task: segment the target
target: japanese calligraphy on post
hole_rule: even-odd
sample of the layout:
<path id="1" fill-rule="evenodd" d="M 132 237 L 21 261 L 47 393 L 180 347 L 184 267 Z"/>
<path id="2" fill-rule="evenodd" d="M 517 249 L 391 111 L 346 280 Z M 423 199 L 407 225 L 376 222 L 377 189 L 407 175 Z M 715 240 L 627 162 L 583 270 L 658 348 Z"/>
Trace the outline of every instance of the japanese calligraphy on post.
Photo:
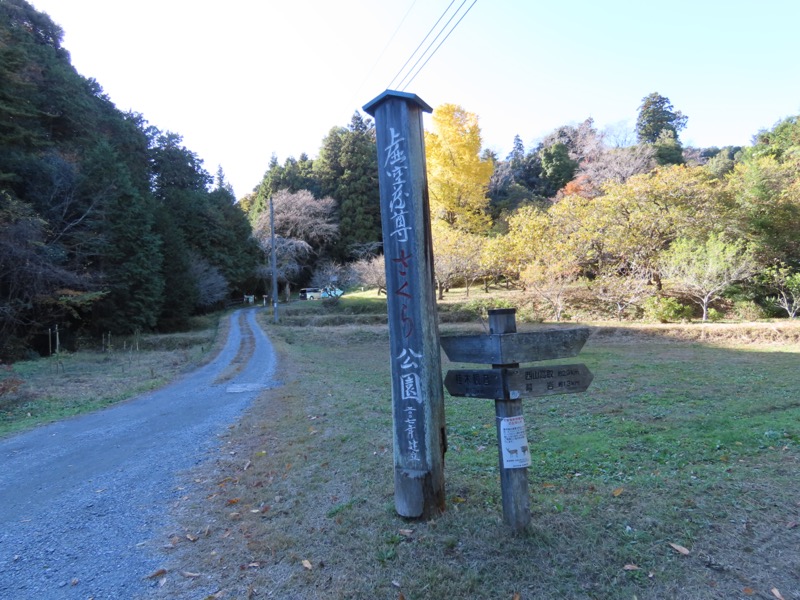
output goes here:
<path id="1" fill-rule="evenodd" d="M 409 187 L 408 176 L 409 167 L 407 141 L 394 127 L 389 127 L 390 138 L 388 145 L 382 149 L 384 158 L 380 166 L 391 183 L 391 199 L 388 207 L 389 239 L 384 239 L 387 264 L 387 276 L 391 273 L 394 277 L 387 277 L 389 300 L 390 319 L 395 321 L 398 340 L 392 344 L 393 373 L 399 374 L 394 380 L 396 396 L 401 399 L 400 409 L 403 426 L 403 436 L 397 440 L 408 467 L 421 467 L 425 465 L 424 446 L 420 441 L 424 435 L 424 421 L 419 413 L 422 401 L 420 363 L 423 356 L 419 334 L 418 310 L 414 300 L 419 291 L 414 289 L 416 263 L 417 259 L 413 245 L 413 221 L 410 217 L 410 205 L 413 200 Z"/>

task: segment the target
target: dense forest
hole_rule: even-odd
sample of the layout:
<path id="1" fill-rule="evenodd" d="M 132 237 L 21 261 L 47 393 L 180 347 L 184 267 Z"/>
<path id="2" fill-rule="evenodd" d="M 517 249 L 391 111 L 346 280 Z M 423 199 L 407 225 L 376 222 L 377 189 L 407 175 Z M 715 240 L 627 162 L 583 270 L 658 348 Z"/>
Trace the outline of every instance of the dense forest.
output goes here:
<path id="1" fill-rule="evenodd" d="M 119 112 L 95 80 L 82 77 L 73 69 L 58 26 L 23 0 L 0 0 L 0 357 L 23 356 L 36 337 L 54 326 L 76 333 L 162 331 L 186 329 L 192 317 L 247 294 L 267 293 L 271 288 L 268 260 L 272 247 L 272 206 L 279 282 L 286 294 L 304 283 L 382 286 L 381 230 L 374 126 L 356 110 L 347 126 L 335 126 L 323 137 L 316 156 L 271 160 L 258 187 L 237 202 L 220 168 L 213 178 L 177 133 L 160 131 L 139 114 Z M 768 131 L 756 132 L 751 147 L 683 148 L 679 137 L 688 120 L 666 97 L 653 92 L 642 100 L 634 133 L 626 140 L 598 130 L 591 120 L 560 127 L 528 149 L 517 135 L 511 153 L 503 158 L 483 149 L 478 117 L 453 103 L 436 108 L 425 138 L 439 295 L 451 287 L 498 283 L 522 290 L 543 318 L 564 319 L 579 288 L 611 317 L 673 319 L 693 313 L 707 320 L 738 311 L 739 316 L 795 316 L 800 309 L 800 126 L 797 116 L 784 119 Z"/>
<path id="2" fill-rule="evenodd" d="M 260 253 L 249 226 L 220 170 L 214 182 L 197 156 L 182 145 L 181 136 L 154 128 L 141 115 L 119 112 L 96 81 L 80 76 L 71 65 L 69 53 L 61 46 L 63 30 L 23 0 L 1 0 L 0 5 L 0 356 L 20 355 L 35 335 L 59 324 L 66 333 L 79 331 L 129 333 L 139 330 L 186 328 L 190 316 L 251 288 Z"/>

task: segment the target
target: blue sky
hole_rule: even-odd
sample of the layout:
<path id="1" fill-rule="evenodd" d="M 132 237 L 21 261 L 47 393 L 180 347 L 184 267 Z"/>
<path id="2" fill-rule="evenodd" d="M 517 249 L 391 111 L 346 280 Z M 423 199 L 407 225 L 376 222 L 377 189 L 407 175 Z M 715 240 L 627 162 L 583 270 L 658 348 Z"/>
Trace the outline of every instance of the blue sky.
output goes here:
<path id="1" fill-rule="evenodd" d="M 690 119 L 680 138 L 686 146 L 749 145 L 753 135 L 787 116 L 800 114 L 800 35 L 800 3 L 796 0 L 676 0 L 666 3 L 626 0 L 479 0 L 405 91 L 415 93 L 432 106 L 454 102 L 479 115 L 485 145 L 505 158 L 517 133 L 528 148 L 557 127 L 593 118 L 598 129 L 609 129 L 609 139 L 622 139 L 633 127 L 642 97 L 659 91 Z M 212 175 L 220 164 L 239 198 L 257 186 L 273 153 L 281 160 L 305 152 L 314 157 L 330 127 L 346 125 L 354 111 L 382 92 L 449 4 L 451 0 L 260 0 L 140 0 L 134 4 L 108 0 L 28 0 L 65 29 L 65 44 L 79 73 L 96 78 L 119 109 L 140 112 L 154 126 L 181 134 L 187 147 L 198 154 Z M 455 0 L 448 14 L 452 14 L 463 0 Z"/>

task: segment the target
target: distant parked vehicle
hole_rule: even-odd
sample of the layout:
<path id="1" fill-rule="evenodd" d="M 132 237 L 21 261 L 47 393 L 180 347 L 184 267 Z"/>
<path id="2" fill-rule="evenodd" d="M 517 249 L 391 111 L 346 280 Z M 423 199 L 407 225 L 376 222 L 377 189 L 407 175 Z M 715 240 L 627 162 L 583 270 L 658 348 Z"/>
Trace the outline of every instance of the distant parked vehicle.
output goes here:
<path id="1" fill-rule="evenodd" d="M 302 288 L 299 293 L 299 298 L 302 300 L 315 300 L 321 298 L 323 293 L 320 288 Z"/>

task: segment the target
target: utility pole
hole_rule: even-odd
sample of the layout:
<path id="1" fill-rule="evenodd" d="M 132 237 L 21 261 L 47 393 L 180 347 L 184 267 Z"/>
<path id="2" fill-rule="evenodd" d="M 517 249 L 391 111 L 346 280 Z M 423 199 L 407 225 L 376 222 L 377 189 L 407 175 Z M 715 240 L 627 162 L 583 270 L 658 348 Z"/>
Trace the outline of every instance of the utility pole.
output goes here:
<path id="1" fill-rule="evenodd" d="M 272 197 L 270 197 L 270 218 L 271 240 L 271 260 L 272 298 L 274 323 L 278 324 L 278 291 L 277 278 L 276 255 L 276 248 L 274 224 L 274 207 Z"/>

